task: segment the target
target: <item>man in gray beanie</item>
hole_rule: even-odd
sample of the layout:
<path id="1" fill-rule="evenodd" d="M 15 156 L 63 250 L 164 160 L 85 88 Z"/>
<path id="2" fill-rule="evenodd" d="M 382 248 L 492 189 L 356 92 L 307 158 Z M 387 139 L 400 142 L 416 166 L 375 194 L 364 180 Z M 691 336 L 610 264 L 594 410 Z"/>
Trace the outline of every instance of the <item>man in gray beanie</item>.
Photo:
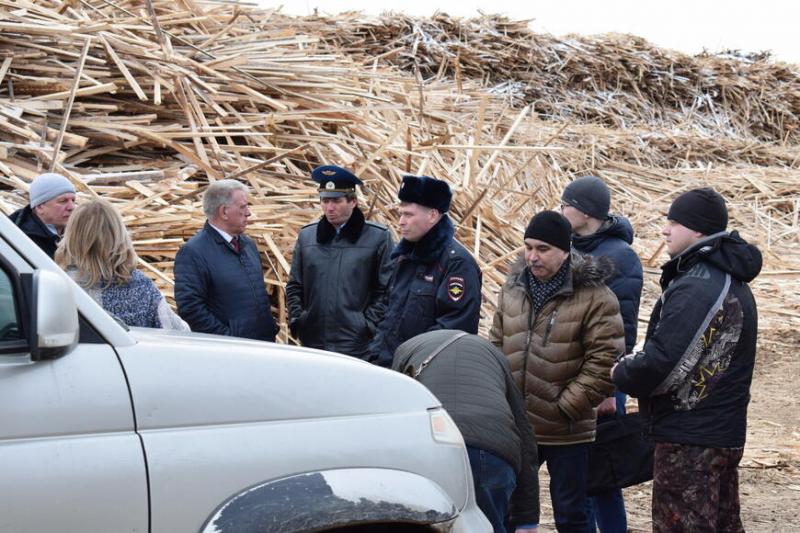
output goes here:
<path id="1" fill-rule="evenodd" d="M 639 306 L 643 283 L 643 271 L 640 259 L 631 246 L 635 234 L 629 220 L 621 215 L 609 214 L 610 200 L 610 191 L 601 178 L 589 175 L 575 179 L 567 185 L 562 194 L 561 213 L 572 225 L 572 246 L 578 252 L 596 257 L 606 257 L 613 263 L 614 271 L 606 283 L 618 300 L 625 330 L 626 353 L 631 353 L 636 343 Z M 616 533 L 627 529 L 626 515 L 622 490 L 618 488 L 610 488 L 591 497 L 589 503 L 591 512 L 590 521 L 593 527 L 596 522 L 600 533 Z M 625 395 L 617 390 L 614 395 L 603 401 L 598 408 L 598 423 L 625 415 Z"/>
<path id="2" fill-rule="evenodd" d="M 738 486 L 738 467 L 745 443 L 747 411 L 757 343 L 757 307 L 748 284 L 759 274 L 763 262 L 760 251 L 740 237 L 737 232 L 727 232 L 728 215 L 724 198 L 711 188 L 700 188 L 683 193 L 672 202 L 663 231 L 670 259 L 662 268 L 661 285 L 663 292 L 653 309 L 642 351 L 625 357 L 612 370 L 612 377 L 619 390 L 638 398 L 644 426 L 655 442 L 652 515 L 653 531 L 713 531 L 742 532 Z"/>
<path id="3" fill-rule="evenodd" d="M 46 253 L 52 258 L 68 220 L 75 207 L 76 191 L 74 185 L 65 177 L 59 174 L 47 173 L 38 176 L 34 179 L 29 188 L 29 205 L 12 213 L 10 217 L 13 222 Z"/>

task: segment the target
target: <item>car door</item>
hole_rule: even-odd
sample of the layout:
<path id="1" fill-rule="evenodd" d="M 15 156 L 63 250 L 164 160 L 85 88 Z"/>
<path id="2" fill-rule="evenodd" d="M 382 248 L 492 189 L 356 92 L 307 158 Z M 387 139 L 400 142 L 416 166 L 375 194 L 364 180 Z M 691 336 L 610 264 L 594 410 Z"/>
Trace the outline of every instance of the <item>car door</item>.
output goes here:
<path id="1" fill-rule="evenodd" d="M 73 532 L 148 531 L 148 495 L 146 469 L 141 443 L 135 431 L 131 402 L 125 377 L 115 351 L 94 332 L 89 324 L 81 319 L 81 341 L 70 353 L 53 360 L 31 361 L 26 331 L 31 326 L 30 313 L 20 276 L 34 272 L 33 268 L 12 249 L 5 240 L 0 239 L 0 532 Z"/>

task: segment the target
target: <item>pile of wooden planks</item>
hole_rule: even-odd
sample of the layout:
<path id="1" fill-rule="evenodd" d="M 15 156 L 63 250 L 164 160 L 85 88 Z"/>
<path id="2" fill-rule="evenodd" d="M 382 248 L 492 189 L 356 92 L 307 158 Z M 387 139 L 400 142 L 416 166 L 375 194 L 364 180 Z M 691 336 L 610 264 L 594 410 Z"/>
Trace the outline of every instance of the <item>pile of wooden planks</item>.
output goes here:
<path id="1" fill-rule="evenodd" d="M 440 16 L 425 22 L 392 15 L 371 22 L 357 16 L 294 18 L 225 1 L 169 0 L 0 0 L 0 185 L 0 209 L 8 213 L 27 202 L 27 186 L 36 174 L 52 169 L 73 179 L 83 198 L 102 196 L 117 204 L 131 232 L 144 269 L 171 298 L 173 259 L 180 245 L 202 226 L 201 192 L 209 181 L 233 177 L 251 185 L 253 216 L 247 232 L 257 240 L 285 338 L 284 286 L 298 229 L 319 216 L 316 189 L 308 172 L 319 164 L 338 164 L 352 169 L 367 182 L 360 201 L 371 219 L 396 227 L 396 190 L 403 174 L 425 174 L 449 180 L 455 192 L 452 214 L 461 240 L 476 256 L 484 272 L 484 328 L 492 314 L 496 295 L 520 249 L 522 230 L 535 211 L 558 206 L 562 187 L 577 175 L 596 173 L 613 189 L 615 209 L 629 216 L 638 232 L 637 250 L 653 273 L 664 259 L 658 231 L 673 194 L 701 184 L 714 185 L 731 202 L 733 226 L 765 249 L 766 268 L 754 286 L 764 302 L 766 327 L 780 328 L 800 323 L 797 139 L 800 85 L 796 67 L 735 58 L 689 57 L 656 49 L 634 38 L 597 38 L 562 41 L 529 33 L 522 23 L 492 17 L 468 22 Z M 622 75 L 617 88 L 610 88 L 613 64 L 652 66 L 632 82 Z M 705 84 L 711 79 L 725 88 L 722 105 Z M 657 294 L 656 276 L 648 277 L 647 297 Z M 432 27 L 444 28 L 436 39 L 431 38 Z"/>

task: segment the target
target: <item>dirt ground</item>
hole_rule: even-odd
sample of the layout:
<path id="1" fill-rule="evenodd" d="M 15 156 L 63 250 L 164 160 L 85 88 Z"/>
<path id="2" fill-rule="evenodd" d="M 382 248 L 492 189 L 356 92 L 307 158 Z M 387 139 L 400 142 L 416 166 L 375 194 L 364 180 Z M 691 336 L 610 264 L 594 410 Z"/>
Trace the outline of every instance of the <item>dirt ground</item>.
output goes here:
<path id="1" fill-rule="evenodd" d="M 788 330 L 760 331 L 759 348 L 751 393 L 751 400 L 748 416 L 748 437 L 743 460 L 740 469 L 740 491 L 744 528 L 749 532 L 786 532 L 799 530 L 797 514 L 800 509 L 800 392 L 800 359 L 797 352 L 800 347 L 800 332 Z M 628 518 L 628 532 L 652 531 L 650 516 L 651 482 L 626 489 L 624 493 Z M 555 532 L 547 485 L 547 474 L 544 467 L 540 473 L 542 512 L 540 532 Z"/>

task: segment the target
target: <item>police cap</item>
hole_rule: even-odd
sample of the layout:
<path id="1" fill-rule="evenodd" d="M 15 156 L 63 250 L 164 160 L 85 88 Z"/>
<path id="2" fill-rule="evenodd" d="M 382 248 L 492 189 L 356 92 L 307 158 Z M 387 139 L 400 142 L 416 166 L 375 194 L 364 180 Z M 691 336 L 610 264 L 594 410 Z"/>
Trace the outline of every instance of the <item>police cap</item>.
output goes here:
<path id="1" fill-rule="evenodd" d="M 320 184 L 319 190 L 321 198 L 332 198 L 344 196 L 349 193 L 355 193 L 355 189 L 356 185 L 363 185 L 362 181 L 349 171 L 340 167 L 332 165 L 326 165 L 315 168 L 312 172 L 311 175 L 314 180 Z"/>

